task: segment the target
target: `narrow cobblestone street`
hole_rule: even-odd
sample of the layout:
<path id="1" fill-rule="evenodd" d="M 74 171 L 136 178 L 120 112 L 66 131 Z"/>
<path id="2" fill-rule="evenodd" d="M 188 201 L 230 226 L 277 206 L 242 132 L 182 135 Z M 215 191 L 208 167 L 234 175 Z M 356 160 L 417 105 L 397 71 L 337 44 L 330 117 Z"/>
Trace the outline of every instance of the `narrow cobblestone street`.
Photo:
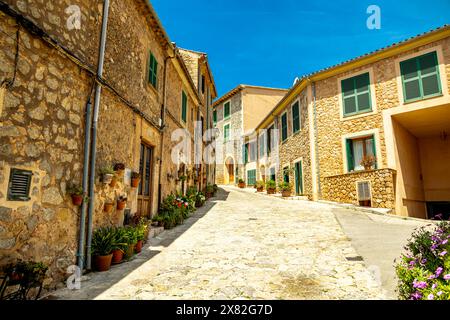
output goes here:
<path id="1" fill-rule="evenodd" d="M 353 258 L 358 256 L 334 215 L 332 206 L 318 203 L 302 201 L 288 201 L 250 193 L 233 188 L 228 188 L 210 201 L 182 226 L 163 233 L 149 242 L 143 253 L 130 262 L 114 267 L 110 272 L 90 274 L 88 281 L 83 281 L 81 290 L 73 291 L 66 289 L 57 292 L 51 297 L 61 299 L 383 299 L 388 296 L 361 261 Z"/>

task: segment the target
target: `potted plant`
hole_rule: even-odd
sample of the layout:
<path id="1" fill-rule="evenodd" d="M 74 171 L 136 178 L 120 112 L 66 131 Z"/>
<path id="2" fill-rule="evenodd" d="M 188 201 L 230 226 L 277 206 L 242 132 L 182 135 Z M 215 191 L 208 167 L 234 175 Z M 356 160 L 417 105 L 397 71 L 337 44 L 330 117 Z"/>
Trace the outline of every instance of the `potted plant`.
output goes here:
<path id="1" fill-rule="evenodd" d="M 127 202 L 127 197 L 126 195 L 122 195 L 118 197 L 117 204 L 117 210 L 121 210 L 125 209 Z"/>
<path id="2" fill-rule="evenodd" d="M 111 212 L 113 208 L 114 204 L 112 200 L 109 199 L 105 201 L 104 208 L 104 212 L 108 213 L 112 213 Z"/>
<path id="3" fill-rule="evenodd" d="M 276 182 L 273 180 L 269 180 L 268 182 L 267 180 L 266 186 L 267 194 L 275 194 L 276 192 Z"/>
<path id="4" fill-rule="evenodd" d="M 135 251 L 136 253 L 140 253 L 142 250 L 143 245 L 145 237 L 145 234 L 148 227 L 145 223 L 144 220 L 141 219 L 137 226 L 136 227 L 136 232 L 137 242 L 135 247 Z"/>
<path id="5" fill-rule="evenodd" d="M 114 188 L 117 184 L 118 178 L 116 174 L 114 174 L 110 184 L 109 184 L 111 188 Z"/>
<path id="6" fill-rule="evenodd" d="M 125 228 L 127 243 L 127 248 L 125 254 L 125 255 L 127 259 L 131 259 L 133 256 L 135 252 L 135 248 L 138 241 L 138 236 L 135 228 L 131 226 L 130 226 L 125 227 Z"/>
<path id="7" fill-rule="evenodd" d="M 195 197 L 195 206 L 198 208 L 202 207 L 204 204 L 206 200 L 206 199 L 205 195 L 201 192 L 198 192 Z"/>
<path id="8" fill-rule="evenodd" d="M 83 202 L 83 189 L 79 186 L 74 185 L 70 185 L 67 190 L 68 194 L 71 196 L 73 205 L 77 206 L 81 206 Z"/>
<path id="9" fill-rule="evenodd" d="M 244 187 L 245 189 L 245 181 L 241 178 L 239 178 L 238 183 L 239 188 L 243 189 Z"/>
<path id="10" fill-rule="evenodd" d="M 92 239 L 92 244 L 91 253 L 94 257 L 94 265 L 96 270 L 101 272 L 108 271 L 111 265 L 113 256 L 112 252 L 114 247 L 114 230 L 111 228 L 98 228 L 94 233 Z"/>
<path id="11" fill-rule="evenodd" d="M 206 198 L 208 198 L 208 199 L 212 197 L 213 197 L 214 193 L 214 187 L 211 185 L 207 185 L 206 190 Z"/>
<path id="12" fill-rule="evenodd" d="M 261 181 L 257 181 L 255 187 L 256 185 L 257 192 L 263 192 L 264 188 L 264 181 L 260 180 Z"/>
<path id="13" fill-rule="evenodd" d="M 101 171 L 102 183 L 106 184 L 110 184 L 112 182 L 115 173 L 113 168 L 110 166 L 108 166 L 101 169 Z"/>
<path id="14" fill-rule="evenodd" d="M 292 186 L 291 184 L 287 182 L 283 182 L 279 187 L 282 193 L 282 197 L 290 197 L 292 192 Z"/>
<path id="15" fill-rule="evenodd" d="M 137 188 L 139 186 L 140 178 L 141 178 L 140 173 L 136 172 L 132 172 L 131 179 L 131 187 L 133 188 Z"/>
<path id="16" fill-rule="evenodd" d="M 112 264 L 116 264 L 120 263 L 123 259 L 124 253 L 128 246 L 127 239 L 127 235 L 125 230 L 123 227 L 119 227 L 114 229 L 113 243 L 112 250 L 113 257 L 112 260 Z"/>
<path id="17" fill-rule="evenodd" d="M 117 175 L 117 176 L 122 177 L 125 169 L 125 164 L 121 163 L 116 163 L 118 164 L 115 164 L 113 169 L 114 171 Z"/>
<path id="18" fill-rule="evenodd" d="M 361 161 L 360 165 L 362 165 L 366 171 L 371 170 L 372 170 L 375 163 L 375 157 L 371 155 L 363 157 L 362 161 Z"/>

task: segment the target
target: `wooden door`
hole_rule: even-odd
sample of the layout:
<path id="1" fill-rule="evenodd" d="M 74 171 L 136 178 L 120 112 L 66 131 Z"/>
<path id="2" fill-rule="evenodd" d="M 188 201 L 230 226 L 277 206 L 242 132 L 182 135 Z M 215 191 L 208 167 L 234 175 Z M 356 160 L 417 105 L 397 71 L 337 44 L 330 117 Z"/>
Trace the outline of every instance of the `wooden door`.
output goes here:
<path id="1" fill-rule="evenodd" d="M 153 188 L 152 189 L 153 173 L 153 148 L 147 145 L 142 143 L 141 145 L 140 162 L 140 171 L 141 179 L 140 184 L 138 190 L 138 210 L 137 215 L 145 217 L 149 217 L 151 216 Z"/>

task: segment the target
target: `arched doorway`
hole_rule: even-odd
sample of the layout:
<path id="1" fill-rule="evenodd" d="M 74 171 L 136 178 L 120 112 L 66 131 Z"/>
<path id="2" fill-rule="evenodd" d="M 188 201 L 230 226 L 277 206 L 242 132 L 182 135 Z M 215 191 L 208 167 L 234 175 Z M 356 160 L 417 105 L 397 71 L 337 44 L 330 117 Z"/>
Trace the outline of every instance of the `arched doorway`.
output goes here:
<path id="1" fill-rule="evenodd" d="M 234 175 L 235 169 L 234 160 L 232 157 L 228 157 L 225 162 L 225 184 L 234 184 L 235 178 L 235 173 Z"/>

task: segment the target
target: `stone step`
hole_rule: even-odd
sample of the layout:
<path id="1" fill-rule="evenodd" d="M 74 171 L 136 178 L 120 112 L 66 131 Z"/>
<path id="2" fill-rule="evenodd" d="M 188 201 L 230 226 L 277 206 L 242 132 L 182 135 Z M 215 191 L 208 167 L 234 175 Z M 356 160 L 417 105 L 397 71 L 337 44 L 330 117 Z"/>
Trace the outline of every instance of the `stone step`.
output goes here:
<path id="1" fill-rule="evenodd" d="M 154 238 L 156 237 L 164 231 L 164 227 L 151 227 L 149 233 L 148 239 Z"/>

